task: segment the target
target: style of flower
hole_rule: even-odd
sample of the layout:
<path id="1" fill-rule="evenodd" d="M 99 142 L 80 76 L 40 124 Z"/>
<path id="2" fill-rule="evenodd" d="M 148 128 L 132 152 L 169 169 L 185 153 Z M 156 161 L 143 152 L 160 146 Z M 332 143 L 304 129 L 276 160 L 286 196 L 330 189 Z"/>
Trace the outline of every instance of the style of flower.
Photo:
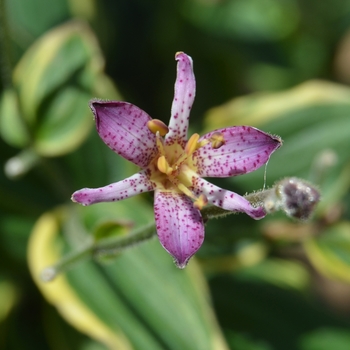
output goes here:
<path id="1" fill-rule="evenodd" d="M 72 200 L 83 205 L 105 202 L 119 201 L 147 191 L 154 191 L 154 208 L 157 233 L 161 244 L 173 257 L 178 268 L 184 268 L 193 254 L 201 247 L 204 239 L 204 225 L 200 210 L 208 203 L 230 211 L 244 212 L 256 220 L 267 215 L 262 208 L 253 206 L 243 197 L 233 192 L 222 189 L 206 181 L 202 177 L 227 177 L 245 174 L 255 170 L 265 164 L 271 155 L 281 144 L 281 139 L 249 126 L 234 126 L 213 131 L 202 136 L 194 134 L 188 139 L 187 134 L 189 117 L 195 95 L 195 79 L 193 71 L 192 59 L 183 52 L 177 52 L 175 58 L 178 62 L 174 99 L 172 105 L 170 122 L 168 127 L 161 120 L 153 119 L 144 111 L 132 104 L 120 101 L 91 101 L 90 105 L 96 121 L 97 132 L 106 145 L 116 153 L 140 167 L 140 171 L 134 175 L 121 181 L 96 189 L 85 188 L 75 192 L 72 196 Z"/>

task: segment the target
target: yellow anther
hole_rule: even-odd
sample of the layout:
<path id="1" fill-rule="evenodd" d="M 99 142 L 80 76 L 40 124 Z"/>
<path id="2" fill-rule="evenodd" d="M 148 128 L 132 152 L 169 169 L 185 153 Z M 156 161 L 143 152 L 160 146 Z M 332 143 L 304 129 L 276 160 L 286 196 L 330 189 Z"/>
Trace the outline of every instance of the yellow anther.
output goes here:
<path id="1" fill-rule="evenodd" d="M 152 133 L 155 134 L 158 132 L 159 132 L 160 136 L 165 136 L 169 131 L 169 129 L 167 125 L 165 124 L 160 120 L 156 119 L 153 119 L 147 122 L 147 126 Z"/>
<path id="2" fill-rule="evenodd" d="M 191 154 L 197 149 L 197 146 L 200 135 L 196 133 L 191 136 L 186 145 L 185 150 L 186 154 L 190 155 Z"/>
<path id="3" fill-rule="evenodd" d="M 177 57 L 178 56 L 182 54 L 184 53 L 181 51 L 179 51 L 175 53 L 175 60 Z"/>
<path id="4" fill-rule="evenodd" d="M 200 210 L 206 205 L 208 204 L 208 200 L 206 196 L 203 194 L 201 194 L 197 200 L 193 203 L 195 208 L 199 209 Z"/>
<path id="5" fill-rule="evenodd" d="M 219 132 L 214 132 L 210 138 L 211 144 L 212 144 L 212 148 L 217 149 L 223 146 L 225 143 L 224 135 L 223 134 Z"/>
<path id="6" fill-rule="evenodd" d="M 163 174 L 169 175 L 173 170 L 172 166 L 171 168 L 170 166 L 165 157 L 166 156 L 163 156 L 159 157 L 157 162 L 157 166 L 160 172 L 165 173 Z"/>

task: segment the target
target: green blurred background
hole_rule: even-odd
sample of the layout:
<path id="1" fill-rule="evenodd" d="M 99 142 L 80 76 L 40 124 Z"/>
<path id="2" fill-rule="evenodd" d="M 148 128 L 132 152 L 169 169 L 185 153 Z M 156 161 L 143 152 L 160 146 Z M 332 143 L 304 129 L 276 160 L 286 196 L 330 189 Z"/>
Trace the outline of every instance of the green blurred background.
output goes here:
<path id="1" fill-rule="evenodd" d="M 350 15 L 350 0 L 67 0 L 0 0 L 0 57 L 1 61 L 0 142 L 0 349 L 74 349 L 89 350 L 112 349 L 136 349 L 345 350 L 350 348 Z M 269 215 L 258 223 L 241 214 L 207 222 L 205 243 L 185 270 L 178 270 L 155 238 L 119 254 L 86 259 L 52 282 L 44 284 L 38 277 L 43 268 L 58 261 L 64 254 L 78 250 L 107 230 L 110 235 L 122 235 L 153 220 L 152 196 L 148 194 L 117 203 L 83 207 L 70 203 L 71 194 L 82 187 L 99 187 L 131 175 L 136 168 L 109 150 L 97 136 L 87 102 L 92 98 L 120 99 L 133 103 L 155 118 L 168 122 L 176 70 L 174 54 L 182 50 L 193 58 L 197 85 L 197 95 L 191 116 L 190 131 L 201 133 L 228 125 L 251 125 L 282 137 L 285 145 L 272 156 L 267 168 L 267 186 L 285 177 L 298 176 L 314 183 L 322 192 L 322 200 L 310 222 L 297 222 L 280 214 Z M 251 174 L 212 182 L 242 194 L 261 189 L 264 184 L 264 168 Z"/>

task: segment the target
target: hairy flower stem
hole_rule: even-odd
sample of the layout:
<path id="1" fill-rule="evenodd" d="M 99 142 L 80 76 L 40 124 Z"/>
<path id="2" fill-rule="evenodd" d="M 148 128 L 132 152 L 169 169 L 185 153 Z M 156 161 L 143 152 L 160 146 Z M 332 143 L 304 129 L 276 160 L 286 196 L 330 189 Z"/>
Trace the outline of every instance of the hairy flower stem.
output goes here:
<path id="1" fill-rule="evenodd" d="M 253 206 L 260 206 L 267 214 L 280 210 L 289 216 L 299 220 L 306 220 L 310 218 L 320 198 L 318 190 L 311 184 L 304 180 L 292 177 L 284 179 L 278 182 L 270 189 L 252 193 L 244 196 Z M 156 235 L 156 230 L 155 223 L 153 222 L 136 229 L 127 235 L 122 235 L 104 238 L 87 244 L 86 246 L 62 258 L 57 264 L 45 269 L 41 275 L 41 279 L 46 282 L 55 278 L 58 274 L 67 270 L 72 267 L 75 263 L 80 262 L 91 256 L 97 258 L 106 256 L 111 257 L 115 256 L 126 249 L 151 238 Z M 201 212 L 204 222 L 210 219 L 237 213 L 235 210 L 229 211 L 216 206 L 211 205 L 203 208 Z"/>
<path id="2" fill-rule="evenodd" d="M 156 230 L 154 222 L 152 222 L 131 232 L 127 235 L 118 236 L 101 239 L 95 242 L 90 242 L 81 248 L 65 256 L 56 264 L 48 267 L 43 270 L 40 277 L 43 282 L 47 282 L 51 281 L 57 277 L 57 275 L 66 271 L 90 257 L 100 257 L 100 256 L 117 254 L 123 251 L 155 236 Z"/>
<path id="3" fill-rule="evenodd" d="M 43 282 L 48 282 L 54 280 L 59 274 L 64 272 L 68 270 L 77 264 L 85 260 L 90 257 L 94 246 L 90 243 L 78 250 L 72 252 L 63 257 L 63 258 L 54 265 L 50 266 L 46 268 L 41 272 L 40 277 Z"/>
<path id="4" fill-rule="evenodd" d="M 43 282 L 49 282 L 56 278 L 59 274 L 64 272 L 90 257 L 94 257 L 98 258 L 106 255 L 111 256 L 123 252 L 125 249 L 130 248 L 149 239 L 150 239 L 156 235 L 156 230 L 155 223 L 152 222 L 136 229 L 128 234 L 100 239 L 94 242 L 90 242 L 81 248 L 65 256 L 56 264 L 48 267 L 43 270 L 40 277 Z M 215 206 L 207 206 L 202 211 L 203 219 L 206 221 L 213 218 L 223 217 L 224 216 L 237 213 L 236 211 L 228 211 Z M 256 196 L 256 192 L 252 195 Z"/>
<path id="5" fill-rule="evenodd" d="M 95 243 L 92 248 L 92 252 L 93 256 L 97 257 L 105 255 L 117 254 L 137 244 L 147 240 L 151 238 L 156 235 L 156 229 L 155 224 L 156 223 L 152 222 L 135 230 L 127 235 L 123 235 L 102 239 Z"/>
<path id="6" fill-rule="evenodd" d="M 222 208 L 211 205 L 204 207 L 201 212 L 203 219 L 205 222 L 209 220 L 210 219 L 223 217 L 232 214 L 236 214 L 240 212 L 238 211 L 231 211 L 222 209 Z M 273 189 L 266 189 L 268 190 L 263 190 L 258 192 L 254 192 L 246 195 L 243 197 L 248 200 L 253 206 L 257 207 L 259 206 L 264 207 L 264 203 L 265 199 L 269 197 L 269 196 L 273 191 Z"/>

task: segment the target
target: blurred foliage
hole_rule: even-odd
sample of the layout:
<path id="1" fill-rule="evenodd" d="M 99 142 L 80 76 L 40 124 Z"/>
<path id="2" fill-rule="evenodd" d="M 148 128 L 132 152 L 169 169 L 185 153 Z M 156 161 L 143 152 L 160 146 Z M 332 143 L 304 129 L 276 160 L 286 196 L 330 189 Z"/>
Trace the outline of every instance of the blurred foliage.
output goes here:
<path id="1" fill-rule="evenodd" d="M 0 0 L 0 157 L 2 167 L 0 173 L 0 349 L 80 349 L 84 350 L 123 349 L 344 350 L 349 348 L 350 320 L 350 89 L 350 2 L 342 0 L 188 0 L 171 1 L 137 0 L 30 0 Z M 266 168 L 266 187 L 285 177 L 298 176 L 314 183 L 321 190 L 322 200 L 310 222 L 295 222 L 280 214 L 270 215 L 258 223 L 243 215 L 234 215 L 206 223 L 206 242 L 185 271 L 177 270 L 156 239 L 136 246 L 113 258 L 107 254 L 99 259 L 87 258 L 52 282 L 44 283 L 38 278 L 43 269 L 64 255 L 77 251 L 92 241 L 115 235 L 127 235 L 131 230 L 153 221 L 152 200 L 148 194 L 122 202 L 85 207 L 70 203 L 70 195 L 81 187 L 95 187 L 119 180 L 134 173 L 134 167 L 110 151 L 96 135 L 88 102 L 91 98 L 124 99 L 147 111 L 153 117 L 168 122 L 175 75 L 174 53 L 181 50 L 192 56 L 197 83 L 197 96 L 191 116 L 191 129 L 203 132 L 229 125 L 250 125 L 281 136 L 285 144 L 271 158 Z M 216 182 L 241 194 L 258 190 L 264 186 L 264 168 L 250 174 Z"/>
<path id="2" fill-rule="evenodd" d="M 39 287 L 47 299 L 58 307 L 59 312 L 78 329 L 99 340 L 112 349 L 160 349 L 164 348 L 175 349 L 193 348 L 208 349 L 226 349 L 216 326 L 208 304 L 207 288 L 198 267 L 194 264 L 184 272 L 175 269 L 171 260 L 158 242 L 154 241 L 135 248 L 127 254 L 123 254 L 115 263 L 102 266 L 89 262 L 71 270 L 67 275 L 67 279 L 63 276 L 50 283 L 40 282 L 38 277 L 43 269 L 59 259 L 58 247 L 64 244 L 58 240 L 59 232 L 64 229 L 66 222 L 78 220 L 66 210 L 46 214 L 40 218 L 33 231 L 29 247 L 29 265 Z M 127 215 L 139 224 L 142 220 L 140 213 L 151 216 L 150 209 L 139 207 L 140 212 L 135 211 L 137 199 L 131 199 L 126 207 L 120 202 L 106 207 L 100 219 L 117 217 L 123 217 Z M 67 234 L 78 231 L 82 228 L 69 226 Z M 187 335 L 191 328 L 191 337 Z"/>

